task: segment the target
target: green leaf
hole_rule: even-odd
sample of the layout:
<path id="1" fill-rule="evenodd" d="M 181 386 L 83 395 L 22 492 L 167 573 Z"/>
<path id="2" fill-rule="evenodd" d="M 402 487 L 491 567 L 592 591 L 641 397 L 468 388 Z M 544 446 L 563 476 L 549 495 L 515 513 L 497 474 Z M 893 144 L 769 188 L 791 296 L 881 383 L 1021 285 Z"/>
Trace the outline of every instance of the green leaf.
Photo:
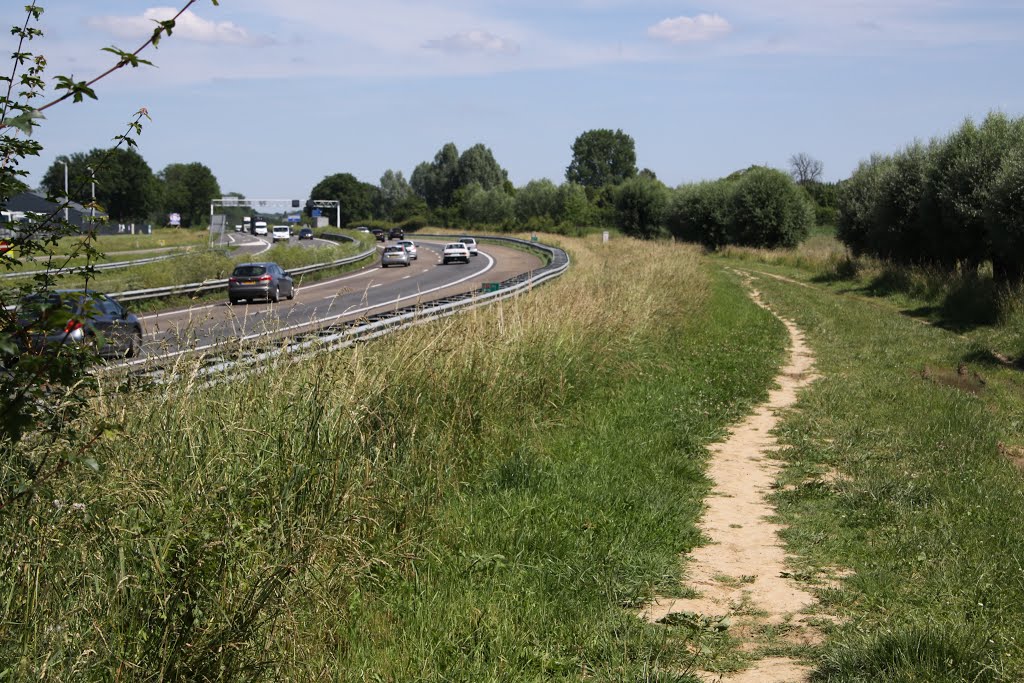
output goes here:
<path id="1" fill-rule="evenodd" d="M 86 458 L 82 460 L 82 463 L 95 472 L 99 473 L 99 466 L 97 462 L 94 458 Z"/>
<path id="2" fill-rule="evenodd" d="M 46 118 L 39 110 L 31 110 L 8 120 L 8 125 L 30 136 L 36 124 L 37 120 Z"/>

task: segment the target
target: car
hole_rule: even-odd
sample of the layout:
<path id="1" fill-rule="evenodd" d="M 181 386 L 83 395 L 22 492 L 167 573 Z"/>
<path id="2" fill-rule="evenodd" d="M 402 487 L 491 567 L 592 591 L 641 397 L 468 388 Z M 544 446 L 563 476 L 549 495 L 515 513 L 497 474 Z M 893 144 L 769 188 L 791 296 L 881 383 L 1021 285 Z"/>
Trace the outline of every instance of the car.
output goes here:
<path id="1" fill-rule="evenodd" d="M 404 240 L 404 230 L 399 227 L 394 227 L 390 229 L 388 235 L 388 239 Z"/>
<path id="2" fill-rule="evenodd" d="M 379 228 L 375 228 L 370 232 L 376 237 L 377 241 L 381 241 L 381 242 L 385 241 L 387 236 L 384 230 Z"/>
<path id="3" fill-rule="evenodd" d="M 236 304 L 242 300 L 251 301 L 258 299 L 265 299 L 277 303 L 282 295 L 290 300 L 294 298 L 296 291 L 291 274 L 283 270 L 276 262 L 254 262 L 237 265 L 228 280 L 228 292 L 230 304 Z"/>
<path id="4" fill-rule="evenodd" d="M 235 232 L 241 232 L 243 228 L 243 224 L 235 224 L 234 229 Z"/>
<path id="5" fill-rule="evenodd" d="M 267 225 L 265 221 L 258 221 L 254 223 L 253 232 L 254 235 L 261 235 L 265 236 L 268 234 L 268 230 Z"/>
<path id="6" fill-rule="evenodd" d="M 30 295 L 18 305 L 18 328 L 13 335 L 21 350 L 40 351 L 51 345 L 74 345 L 93 344 L 99 356 L 106 358 L 122 358 L 135 356 L 140 352 L 143 342 L 143 329 L 138 318 L 109 296 L 90 290 L 57 290 L 44 295 Z"/>
<path id="7" fill-rule="evenodd" d="M 299 230 L 298 236 L 298 240 L 302 240 L 306 239 L 313 240 L 314 238 L 314 231 L 310 228 L 306 227 Z"/>
<path id="8" fill-rule="evenodd" d="M 291 238 L 291 230 L 289 226 L 285 225 L 274 225 L 271 230 L 272 240 L 275 242 L 282 240 L 287 241 Z"/>
<path id="9" fill-rule="evenodd" d="M 407 266 L 411 265 L 411 259 L 409 253 L 403 246 L 395 245 L 391 245 L 384 248 L 381 260 L 381 267 L 385 268 L 391 265 L 400 265 Z"/>
<path id="10" fill-rule="evenodd" d="M 470 263 L 470 252 L 466 244 L 459 242 L 445 244 L 442 254 L 442 261 L 444 265 L 454 261 L 462 261 L 466 263 Z"/>
<path id="11" fill-rule="evenodd" d="M 470 237 L 465 237 L 458 240 L 462 243 L 466 245 L 469 251 L 471 256 L 478 256 L 478 251 L 477 244 L 475 239 Z"/>
<path id="12" fill-rule="evenodd" d="M 371 233 L 371 229 L 365 226 L 358 226 L 356 229 L 357 232 L 367 233 Z"/>
<path id="13" fill-rule="evenodd" d="M 411 240 L 400 240 L 396 244 L 405 248 L 409 255 L 412 260 L 418 260 L 418 248 L 416 244 Z"/>

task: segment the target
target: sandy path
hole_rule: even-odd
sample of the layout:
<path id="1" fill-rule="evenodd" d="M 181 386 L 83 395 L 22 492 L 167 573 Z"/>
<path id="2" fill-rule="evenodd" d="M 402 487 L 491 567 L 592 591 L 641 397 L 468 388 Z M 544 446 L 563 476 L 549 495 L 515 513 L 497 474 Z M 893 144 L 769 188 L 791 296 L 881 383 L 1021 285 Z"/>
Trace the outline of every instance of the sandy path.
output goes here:
<path id="1" fill-rule="evenodd" d="M 727 441 L 712 445 L 708 476 L 715 482 L 700 529 L 710 542 L 692 553 L 687 570 L 689 584 L 700 596 L 692 599 L 658 598 L 641 615 L 654 624 L 672 613 L 688 613 L 713 618 L 730 617 L 730 632 L 744 641 L 741 649 L 755 654 L 763 642 L 758 639 L 765 626 L 785 624 L 785 642 L 798 644 L 820 642 L 820 632 L 805 623 L 806 611 L 816 602 L 814 596 L 791 579 L 785 577 L 786 555 L 778 537 L 779 525 L 766 521 L 775 511 L 766 499 L 782 465 L 768 455 L 779 446 L 771 432 L 778 424 L 778 412 L 794 405 L 799 391 L 813 382 L 813 357 L 798 327 L 784 319 L 791 341 L 788 363 L 776 379 L 779 388 L 771 391 L 767 402 L 734 428 Z M 789 658 L 774 657 L 759 659 L 752 668 L 734 674 L 697 673 L 704 680 L 737 683 L 785 683 L 806 681 L 811 669 Z M 751 298 L 765 309 L 759 293 L 754 291 Z"/>

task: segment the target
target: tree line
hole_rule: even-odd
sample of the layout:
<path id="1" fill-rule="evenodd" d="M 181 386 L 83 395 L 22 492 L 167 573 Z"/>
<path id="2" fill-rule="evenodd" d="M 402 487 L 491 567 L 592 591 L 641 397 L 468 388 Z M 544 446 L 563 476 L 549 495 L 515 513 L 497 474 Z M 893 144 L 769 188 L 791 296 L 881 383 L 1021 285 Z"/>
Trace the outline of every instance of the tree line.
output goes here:
<path id="1" fill-rule="evenodd" d="M 638 169 L 633 138 L 621 130 L 597 129 L 581 133 L 571 145 L 571 158 L 561 184 L 542 178 L 515 188 L 490 148 L 480 142 L 460 152 L 454 143 L 445 143 L 431 159 L 417 164 L 408 180 L 401 170 L 387 169 L 375 186 L 345 172 L 326 176 L 310 190 L 309 200 L 338 200 L 340 210 L 324 212 L 332 223 L 340 216 L 341 226 L 378 221 L 415 227 L 432 224 L 454 227 L 484 227 L 497 230 L 547 230 L 566 233 L 592 228 L 610 228 L 638 238 L 673 237 L 717 248 L 731 243 L 761 247 L 792 246 L 804 239 L 813 223 L 834 220 L 835 186 L 820 183 L 821 164 L 805 154 L 791 158 L 792 173 L 755 166 L 716 181 L 668 187 L 650 169 Z M 146 221 L 165 222 L 169 213 L 180 213 L 183 226 L 204 225 L 211 200 L 222 195 L 217 179 L 208 167 L 198 162 L 170 164 L 155 175 L 135 149 L 96 150 L 57 157 L 42 179 L 42 188 L 52 196 L 63 194 L 65 164 L 70 188 L 95 188 L 95 200 L 114 222 Z M 71 197 L 85 204 L 92 197 Z M 96 161 L 106 154 L 102 169 Z"/>
<path id="2" fill-rule="evenodd" d="M 960 267 L 974 272 L 983 262 L 991 262 L 994 279 L 999 282 L 1020 282 L 1024 277 L 1024 118 L 1012 119 L 1001 113 L 990 113 L 980 125 L 969 119 L 950 135 L 925 142 L 915 141 L 892 155 L 875 155 L 862 163 L 840 189 L 838 237 L 857 255 L 869 255 L 905 265 L 928 265 L 950 270 Z"/>
<path id="3" fill-rule="evenodd" d="M 184 227 L 203 225 L 208 222 L 210 199 L 222 197 L 219 183 L 210 168 L 199 162 L 169 164 L 156 174 L 141 155 L 132 148 L 97 149 L 58 156 L 46 171 L 41 182 L 41 189 L 52 197 L 62 197 L 65 190 L 65 165 L 67 170 L 67 187 L 73 195 L 77 189 L 83 196 L 71 196 L 70 200 L 83 204 L 91 203 L 93 190 L 96 202 L 114 223 L 148 222 L 166 224 L 170 213 L 179 213 Z"/>
<path id="4" fill-rule="evenodd" d="M 821 164 L 808 157 L 810 167 L 802 170 L 801 183 L 782 171 L 753 167 L 719 181 L 669 188 L 649 169 L 638 169 L 633 138 L 621 130 L 595 129 L 579 134 L 571 148 L 571 159 L 560 185 L 548 179 L 534 180 L 515 188 L 489 148 L 480 143 L 460 152 L 454 143 L 444 144 L 433 157 L 418 164 L 407 182 L 401 171 L 387 170 L 377 186 L 362 182 L 347 172 L 327 176 L 311 190 L 310 199 L 339 199 L 343 224 L 376 220 L 414 225 L 439 224 L 452 227 L 483 227 L 500 230 L 550 230 L 569 233 L 588 228 L 613 228 L 636 237 L 673 236 L 715 247 L 731 243 L 759 246 L 792 246 L 805 237 L 816 216 L 815 194 L 827 200 L 826 184 L 820 183 Z"/>

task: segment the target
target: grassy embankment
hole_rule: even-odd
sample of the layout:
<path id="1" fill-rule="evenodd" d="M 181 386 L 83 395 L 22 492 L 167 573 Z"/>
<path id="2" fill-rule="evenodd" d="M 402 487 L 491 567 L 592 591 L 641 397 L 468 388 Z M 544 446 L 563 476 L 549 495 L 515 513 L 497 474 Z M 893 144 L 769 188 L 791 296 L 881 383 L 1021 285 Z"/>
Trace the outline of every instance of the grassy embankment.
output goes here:
<path id="1" fill-rule="evenodd" d="M 1023 339 L 1020 294 L 996 291 L 983 277 L 942 276 L 922 270 L 901 271 L 876 262 L 848 262 L 839 250 L 819 246 L 786 254 L 730 249 L 723 263 L 801 280 L 805 287 L 761 274 L 756 283 L 772 306 L 805 329 L 822 375 L 781 429 L 788 466 L 776 495 L 790 548 L 802 558 L 802 572 L 811 577 L 822 567 L 845 567 L 854 572 L 839 588 L 822 588 L 823 609 L 844 617 L 818 655 L 816 681 L 1024 681 L 1024 481 L 1012 458 L 1024 454 L 1024 377 L 1019 369 L 997 361 L 992 351 L 1019 357 Z M 970 303 L 987 290 L 980 307 Z"/>
<path id="2" fill-rule="evenodd" d="M 784 346 L 784 329 L 726 277 L 709 272 L 693 249 L 617 240 L 608 246 L 591 239 L 565 241 L 575 265 L 565 277 L 525 297 L 301 363 L 269 365 L 259 374 L 208 389 L 190 382 L 186 368 L 171 386 L 97 398 L 94 418 L 121 425 L 93 447 L 100 471 L 78 470 L 52 483 L 28 508 L 1 513 L 0 680 L 42 679 L 281 680 L 648 680 L 687 680 L 686 634 L 640 623 L 631 609 L 657 593 L 679 592 L 680 556 L 700 541 L 694 525 L 707 489 L 703 447 L 765 395 Z"/>

